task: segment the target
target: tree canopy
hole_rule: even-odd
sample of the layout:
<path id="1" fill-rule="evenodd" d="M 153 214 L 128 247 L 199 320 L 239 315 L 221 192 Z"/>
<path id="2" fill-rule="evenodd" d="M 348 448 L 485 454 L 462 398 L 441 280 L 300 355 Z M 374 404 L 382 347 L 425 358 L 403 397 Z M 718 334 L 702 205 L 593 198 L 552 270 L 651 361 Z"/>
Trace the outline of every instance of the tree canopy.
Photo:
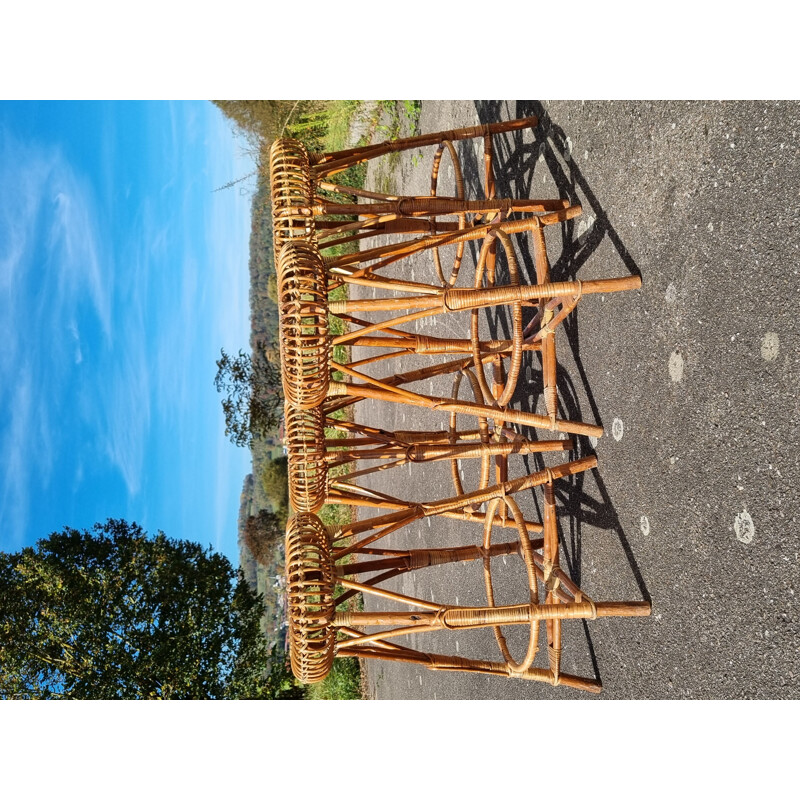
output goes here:
<path id="1" fill-rule="evenodd" d="M 259 438 L 267 436 L 277 427 L 281 417 L 283 400 L 279 368 L 264 357 L 254 358 L 240 350 L 237 357 L 232 358 L 222 349 L 220 359 L 216 362 L 218 370 L 215 380 L 217 391 L 225 395 L 222 404 L 226 425 L 225 434 L 238 446 L 249 447 Z"/>
<path id="2" fill-rule="evenodd" d="M 284 526 L 289 514 L 288 477 L 288 456 L 280 456 L 271 459 L 265 463 L 261 471 L 260 478 L 265 494 L 270 501 L 277 515 Z"/>
<path id="3" fill-rule="evenodd" d="M 190 541 L 169 539 L 161 532 L 151 538 L 135 523 L 111 519 L 88 530 L 66 528 L 15 554 L 0 553 L 0 698 L 148 699 L 225 699 L 270 697 L 267 645 L 260 631 L 261 602 L 225 557 Z"/>
<path id="4" fill-rule="evenodd" d="M 245 543 L 256 560 L 265 564 L 269 564 L 274 548 L 283 540 L 285 532 L 285 518 L 281 519 L 277 514 L 262 509 L 258 515 L 250 516 L 245 524 L 244 535 Z"/>

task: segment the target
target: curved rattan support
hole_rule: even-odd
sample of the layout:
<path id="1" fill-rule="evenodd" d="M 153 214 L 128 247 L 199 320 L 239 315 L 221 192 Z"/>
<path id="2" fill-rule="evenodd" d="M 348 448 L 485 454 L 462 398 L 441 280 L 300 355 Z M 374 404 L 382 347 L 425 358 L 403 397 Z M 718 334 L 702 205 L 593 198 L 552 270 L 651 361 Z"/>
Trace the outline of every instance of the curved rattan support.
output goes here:
<path id="1" fill-rule="evenodd" d="M 463 175 L 459 158 L 452 142 L 448 140 L 440 143 L 434 156 L 431 173 L 431 196 L 437 196 L 438 178 L 443 152 L 447 149 L 453 165 L 456 196 L 463 199 L 465 195 Z M 436 270 L 442 284 L 454 285 L 457 279 L 466 245 L 463 241 L 458 243 L 453 265 L 449 277 L 445 279 L 438 246 L 433 248 L 432 253 Z M 466 214 L 461 213 L 457 214 L 458 230 L 463 230 L 466 226 Z"/>
<path id="2" fill-rule="evenodd" d="M 561 584 L 558 545 L 558 536 L 554 488 L 552 481 L 543 485 L 543 523 L 544 533 L 542 554 L 543 558 L 543 565 L 542 580 L 545 592 L 545 603 L 550 604 L 558 604 L 560 599 L 558 590 Z M 546 622 L 549 666 L 557 682 L 559 678 L 561 659 L 561 620 L 553 619 Z"/>
<path id="3" fill-rule="evenodd" d="M 282 246 L 287 241 L 312 239 L 314 231 L 314 222 L 312 214 L 313 191 L 308 153 L 304 145 L 295 139 L 282 138 L 274 141 L 269 154 L 273 234 L 276 266 L 279 262 L 278 257 Z"/>
<path id="4" fill-rule="evenodd" d="M 540 331 L 542 335 L 542 347 L 540 352 L 542 364 L 543 388 L 546 409 L 551 421 L 555 421 L 557 414 L 557 364 L 555 348 L 555 332 L 549 325 L 553 320 L 553 310 L 549 308 L 546 300 L 542 298 L 539 302 L 539 312 L 541 316 Z M 532 238 L 534 245 L 534 257 L 538 284 L 547 284 L 551 281 L 550 268 L 542 225 L 532 229 Z"/>
<path id="5" fill-rule="evenodd" d="M 330 338 L 328 334 L 328 305 L 325 272 L 315 242 L 288 241 L 284 244 L 279 254 L 279 311 L 281 366 L 284 393 L 288 403 L 298 408 L 313 408 L 325 399 L 329 381 Z"/>
<path id="6" fill-rule="evenodd" d="M 305 683 L 314 683 L 324 679 L 330 670 L 334 656 L 336 632 L 332 624 L 335 611 L 334 594 L 335 576 L 327 530 L 314 514 L 302 513 L 289 519 L 285 540 L 286 564 L 286 587 L 288 603 L 290 658 L 292 671 L 299 680 Z"/>
<path id="7" fill-rule="evenodd" d="M 465 369 L 455 374 L 451 396 L 457 401 L 462 378 L 466 375 L 471 387 L 475 402 L 480 403 L 480 387 L 474 374 L 471 370 Z M 485 489 L 489 484 L 490 478 L 491 458 L 484 455 L 481 459 L 481 469 L 478 489 Z M 463 485 L 461 480 L 459 459 L 452 459 L 451 464 L 451 474 L 456 494 L 460 495 L 464 493 Z M 450 442 L 454 444 L 459 440 L 459 434 L 457 428 L 457 414 L 453 410 L 449 417 L 449 432 Z M 478 417 L 481 444 L 487 444 L 490 440 L 490 435 L 488 421 L 486 417 Z M 471 512 L 477 510 L 470 506 L 466 511 Z"/>
<path id="8" fill-rule="evenodd" d="M 533 547 L 528 537 L 523 515 L 513 497 L 504 496 L 491 501 L 487 507 L 483 546 L 486 551 L 490 551 L 494 517 L 501 502 L 510 510 L 520 536 L 520 553 L 525 564 L 529 585 L 530 603 L 536 606 L 539 602 L 537 576 Z M 512 672 L 523 672 L 530 668 L 538 650 L 539 620 L 531 616 L 530 625 L 530 635 L 527 651 L 522 660 L 518 662 L 512 657 L 504 635 L 500 626 L 495 626 L 493 630 L 502 655 Z M 487 598 L 489 606 L 495 607 L 494 592 L 491 573 L 491 559 L 484 559 L 484 575 Z"/>
<path id="9" fill-rule="evenodd" d="M 326 497 L 327 483 L 327 471 L 325 441 L 324 420 L 321 408 L 297 409 L 285 404 L 285 420 L 286 442 L 288 453 L 288 471 L 289 501 L 292 509 L 298 512 L 316 512 L 323 506 Z"/>
<path id="10" fill-rule="evenodd" d="M 520 373 L 525 344 L 524 337 L 522 302 L 516 299 L 510 303 L 512 327 L 511 354 L 509 367 L 503 386 L 495 384 L 491 389 L 486 380 L 483 369 L 481 341 L 479 334 L 479 312 L 477 308 L 471 311 L 471 322 L 470 334 L 472 345 L 473 361 L 476 373 L 485 401 L 501 407 L 509 403 L 514 393 Z M 502 231 L 497 230 L 496 238 L 503 246 L 508 262 L 510 286 L 519 286 L 519 267 L 510 237 Z M 484 241 L 476 268 L 474 289 L 480 292 L 487 260 L 495 243 L 495 236 L 491 235 Z M 494 268 L 488 271 L 487 278 L 490 286 L 494 286 Z"/>

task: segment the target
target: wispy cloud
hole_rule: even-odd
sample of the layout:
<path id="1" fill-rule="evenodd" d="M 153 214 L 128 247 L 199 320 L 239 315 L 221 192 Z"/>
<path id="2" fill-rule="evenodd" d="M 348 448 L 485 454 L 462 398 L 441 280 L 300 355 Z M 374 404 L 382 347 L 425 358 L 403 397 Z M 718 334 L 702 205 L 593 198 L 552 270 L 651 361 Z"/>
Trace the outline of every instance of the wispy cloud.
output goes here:
<path id="1" fill-rule="evenodd" d="M 31 438 L 33 413 L 32 404 L 32 378 L 29 369 L 18 374 L 15 384 L 4 400 L 5 407 L 9 410 L 10 420 L 2 438 L 2 463 L 0 467 L 0 538 L 0 548 L 15 551 L 22 545 L 27 529 L 30 505 L 30 455 L 33 445 Z"/>
<path id="2" fill-rule="evenodd" d="M 91 188 L 77 176 L 58 149 L 23 143 L 0 128 L 0 406 L 7 412 L 0 426 L 0 526 L 3 547 L 15 547 L 25 540 L 34 502 L 50 483 L 59 446 L 72 422 L 62 414 L 72 404 L 64 399 L 77 365 L 83 366 L 85 356 L 80 327 L 90 318 L 106 344 L 112 341 L 111 274 L 100 255 L 106 250 L 100 236 Z"/>
<path id="3" fill-rule="evenodd" d="M 207 219 L 207 246 L 211 269 L 211 279 L 216 298 L 214 334 L 219 338 L 219 345 L 229 350 L 246 346 L 249 339 L 249 237 L 251 221 L 251 199 L 247 191 L 255 188 L 252 180 L 240 186 L 212 194 Z M 212 189 L 221 186 L 233 179 L 249 174 L 255 168 L 252 159 L 241 152 L 220 112 L 211 106 L 212 120 L 210 125 L 209 151 L 214 156 L 209 159 L 208 170 Z"/>
<path id="4" fill-rule="evenodd" d="M 133 155 L 121 151 L 131 143 L 115 135 L 115 110 L 109 112 L 94 160 L 70 162 L 66 154 L 83 151 L 31 144 L 12 137 L 0 126 L 0 409 L 0 548 L 8 549 L 47 532 L 30 530 L 68 514 L 76 516 L 117 514 L 151 519 L 151 529 L 171 526 L 171 534 L 206 540 L 235 559 L 237 507 L 242 478 L 249 470 L 249 454 L 227 442 L 213 377 L 220 346 L 231 352 L 247 346 L 249 337 L 248 270 L 250 197 L 236 189 L 216 193 L 212 190 L 252 170 L 217 109 L 210 104 L 146 110 L 159 124 L 147 125 L 140 151 Z M 42 516 L 43 499 L 61 506 Z M 139 158 L 141 173 L 129 170 L 130 158 Z"/>
<path id="5" fill-rule="evenodd" d="M 80 336 L 77 324 L 74 319 L 68 324 L 68 329 L 74 341 L 74 361 L 75 365 L 80 365 L 83 360 L 83 356 L 81 348 L 81 343 Z"/>
<path id="6" fill-rule="evenodd" d="M 123 353 L 114 359 L 113 365 L 101 392 L 104 421 L 103 433 L 106 454 L 110 460 L 120 471 L 130 496 L 136 496 L 141 489 L 146 447 L 151 415 L 150 408 L 150 377 L 143 337 L 125 337 L 128 344 Z"/>
<path id="7" fill-rule="evenodd" d="M 111 341 L 111 294 L 114 288 L 109 285 L 113 273 L 108 264 L 102 265 L 98 251 L 99 241 L 90 189 L 74 173 L 69 165 L 57 161 L 49 188 L 53 207 L 52 223 L 49 233 L 49 251 L 58 268 L 59 296 L 66 298 L 66 302 L 73 302 L 85 291 L 90 298 L 107 340 Z"/>

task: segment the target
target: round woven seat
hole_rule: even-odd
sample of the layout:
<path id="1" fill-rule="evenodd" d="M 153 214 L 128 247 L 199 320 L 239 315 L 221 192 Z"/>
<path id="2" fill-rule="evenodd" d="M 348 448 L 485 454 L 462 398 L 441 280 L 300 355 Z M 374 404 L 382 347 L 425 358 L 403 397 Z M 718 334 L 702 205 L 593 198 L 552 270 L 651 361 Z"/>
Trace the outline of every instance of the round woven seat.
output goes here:
<path id="1" fill-rule="evenodd" d="M 292 139 L 276 139 L 270 149 L 270 172 L 274 246 L 276 265 L 282 245 L 287 241 L 299 239 L 306 240 L 313 236 L 314 226 L 312 207 L 313 193 L 308 153 L 304 145 L 299 141 Z"/>
<path id="2" fill-rule="evenodd" d="M 329 382 L 329 361 L 330 347 L 328 331 L 328 313 L 327 290 L 324 268 L 315 243 L 291 241 L 283 245 L 278 257 L 280 342 L 283 389 L 287 402 L 297 408 L 313 408 L 325 399 Z"/>
<path id="3" fill-rule="evenodd" d="M 317 512 L 325 502 L 327 484 L 327 473 L 325 439 L 322 410 L 318 408 L 308 409 L 297 409 L 286 404 L 285 409 L 285 418 L 286 442 L 288 453 L 288 471 L 289 499 L 292 509 L 299 512 Z"/>
<path id="4" fill-rule="evenodd" d="M 336 633 L 332 623 L 335 611 L 334 596 L 335 577 L 327 529 L 314 514 L 302 513 L 289 519 L 285 540 L 290 653 L 292 671 L 302 683 L 314 683 L 322 680 L 329 672 L 333 661 Z"/>

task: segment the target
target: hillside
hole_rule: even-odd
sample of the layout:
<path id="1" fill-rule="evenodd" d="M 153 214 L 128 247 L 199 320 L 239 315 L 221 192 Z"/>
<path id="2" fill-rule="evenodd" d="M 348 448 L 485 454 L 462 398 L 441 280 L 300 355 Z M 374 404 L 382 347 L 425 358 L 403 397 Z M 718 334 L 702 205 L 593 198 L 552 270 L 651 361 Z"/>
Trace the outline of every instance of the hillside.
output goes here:
<path id="1" fill-rule="evenodd" d="M 279 635 L 284 618 L 281 589 L 283 577 L 284 559 L 283 544 L 277 547 L 269 564 L 258 564 L 243 541 L 244 526 L 248 517 L 255 515 L 263 509 L 281 512 L 277 502 L 266 492 L 260 476 L 264 474 L 268 464 L 284 455 L 283 445 L 277 430 L 255 443 L 251 448 L 253 472 L 245 478 L 240 501 L 240 510 L 238 522 L 240 565 L 250 586 L 263 595 L 265 608 L 262 625 L 270 644 L 276 640 L 282 648 L 284 636 Z M 269 184 L 265 176 L 259 175 L 256 193 L 253 198 L 251 224 L 249 269 L 250 279 L 250 343 L 253 359 L 265 358 L 274 363 L 279 360 L 279 330 L 276 277 L 274 264 Z"/>

